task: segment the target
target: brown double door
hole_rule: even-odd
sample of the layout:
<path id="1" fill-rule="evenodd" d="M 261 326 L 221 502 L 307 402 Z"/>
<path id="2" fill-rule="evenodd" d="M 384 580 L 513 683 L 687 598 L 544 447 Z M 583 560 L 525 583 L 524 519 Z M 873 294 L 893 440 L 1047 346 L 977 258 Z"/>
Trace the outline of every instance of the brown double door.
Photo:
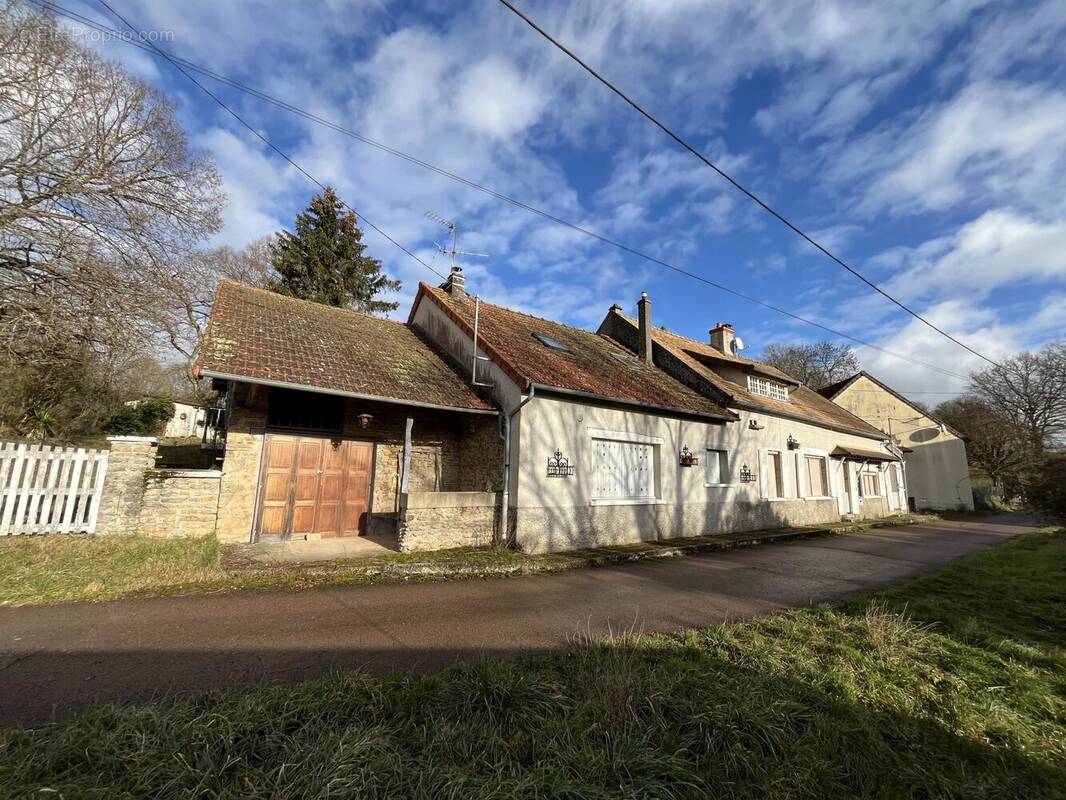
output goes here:
<path id="1" fill-rule="evenodd" d="M 313 533 L 324 537 L 356 536 L 365 532 L 370 499 L 370 481 L 372 462 L 372 447 L 371 443 L 320 437 L 268 433 L 265 444 L 260 507 L 258 517 L 258 534 L 262 537 L 287 539 Z"/>

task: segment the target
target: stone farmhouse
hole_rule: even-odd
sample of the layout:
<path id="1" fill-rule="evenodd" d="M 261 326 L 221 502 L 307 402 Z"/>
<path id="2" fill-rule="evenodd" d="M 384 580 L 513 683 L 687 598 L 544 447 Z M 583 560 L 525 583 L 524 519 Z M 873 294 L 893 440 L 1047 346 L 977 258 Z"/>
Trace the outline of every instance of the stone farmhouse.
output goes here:
<path id="1" fill-rule="evenodd" d="M 456 268 L 442 286 L 421 284 L 406 323 L 288 298 L 228 281 L 221 284 L 197 367 L 227 398 L 225 455 L 217 481 L 214 530 L 223 541 L 261 542 L 366 535 L 391 538 L 402 551 L 502 543 L 537 552 L 890 515 L 906 508 L 907 489 L 900 450 L 883 431 L 785 374 L 735 353 L 731 326 L 718 325 L 703 343 L 653 327 L 650 299 L 642 296 L 635 319 L 612 306 L 597 333 L 524 314 L 468 296 L 462 271 Z"/>

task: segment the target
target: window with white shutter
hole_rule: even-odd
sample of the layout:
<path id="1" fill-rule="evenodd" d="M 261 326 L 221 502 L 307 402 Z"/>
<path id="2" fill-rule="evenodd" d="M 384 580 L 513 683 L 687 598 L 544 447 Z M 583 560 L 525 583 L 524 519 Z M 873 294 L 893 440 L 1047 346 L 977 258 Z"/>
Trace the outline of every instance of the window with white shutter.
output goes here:
<path id="1" fill-rule="evenodd" d="M 593 478 L 592 485 L 593 497 L 599 499 L 620 499 L 629 500 L 650 499 L 655 497 L 655 468 L 656 446 L 650 443 L 610 439 L 592 438 L 593 464 Z"/>

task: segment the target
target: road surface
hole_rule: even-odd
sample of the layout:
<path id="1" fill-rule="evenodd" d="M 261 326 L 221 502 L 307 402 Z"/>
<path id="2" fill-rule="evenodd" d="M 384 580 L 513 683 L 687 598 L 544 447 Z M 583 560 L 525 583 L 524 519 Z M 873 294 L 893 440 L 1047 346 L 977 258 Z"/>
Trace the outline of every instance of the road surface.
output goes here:
<path id="1" fill-rule="evenodd" d="M 1003 516 L 892 528 L 670 559 L 528 577 L 269 592 L 249 591 L 218 595 L 137 599 L 100 603 L 0 609 L 0 724 L 37 724 L 68 716 L 96 700 L 147 703 L 173 693 L 253 685 L 267 681 L 294 682 L 338 669 L 365 668 L 375 673 L 434 670 L 455 659 L 515 655 L 566 648 L 579 636 L 629 630 L 656 632 L 717 623 L 838 598 L 927 572 L 1036 527 L 1035 521 L 1019 516 Z"/>

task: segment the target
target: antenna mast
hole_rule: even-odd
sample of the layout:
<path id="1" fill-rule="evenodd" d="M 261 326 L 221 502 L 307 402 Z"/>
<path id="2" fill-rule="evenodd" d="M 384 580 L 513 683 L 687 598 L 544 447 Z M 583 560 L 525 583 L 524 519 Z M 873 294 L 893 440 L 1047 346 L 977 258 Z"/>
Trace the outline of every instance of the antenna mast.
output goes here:
<path id="1" fill-rule="evenodd" d="M 469 256 L 487 258 L 488 254 L 460 250 L 458 246 L 458 233 L 459 227 L 457 223 L 431 211 L 426 211 L 425 216 L 443 226 L 449 231 L 451 239 L 450 245 L 445 246 L 438 242 L 435 242 L 438 250 L 441 254 L 449 256 L 451 269 L 458 269 L 457 256 Z"/>

